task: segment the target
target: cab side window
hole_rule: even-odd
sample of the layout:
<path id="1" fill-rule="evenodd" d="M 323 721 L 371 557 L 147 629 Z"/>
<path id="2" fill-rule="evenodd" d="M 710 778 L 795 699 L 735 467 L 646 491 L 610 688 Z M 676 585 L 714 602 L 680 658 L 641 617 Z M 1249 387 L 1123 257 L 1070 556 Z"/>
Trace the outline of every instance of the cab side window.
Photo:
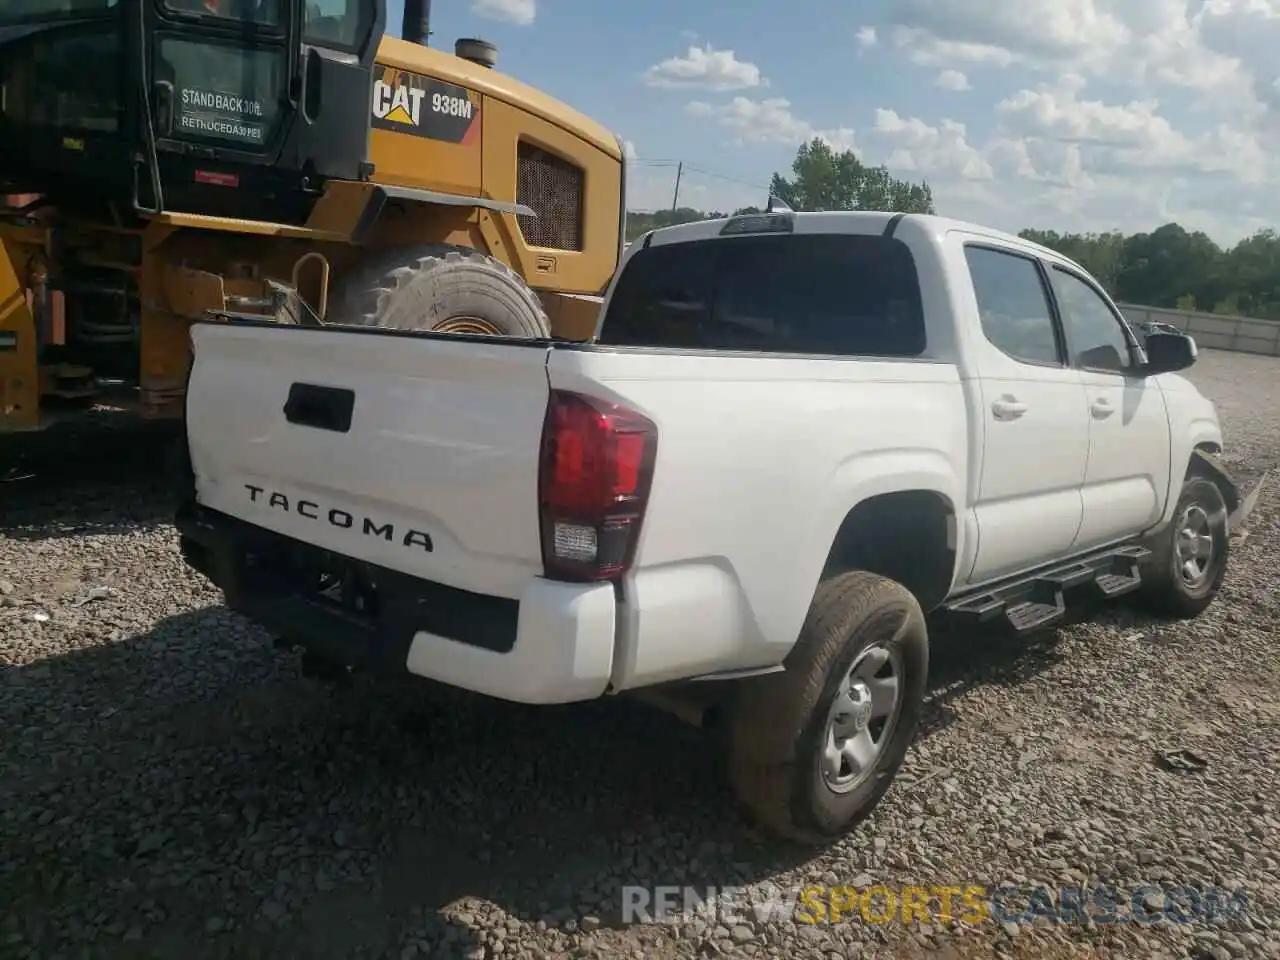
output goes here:
<path id="1" fill-rule="evenodd" d="M 304 41 L 318 45 L 347 50 L 355 48 L 372 22 L 373 10 L 368 0 L 308 0 L 304 5 Z"/>
<path id="2" fill-rule="evenodd" d="M 1058 334 L 1039 267 L 1033 259 L 1018 254 L 985 247 L 966 245 L 965 254 L 977 301 L 982 330 L 987 340 L 1012 359 L 1031 364 L 1060 366 L 1062 361 Z"/>
<path id="3" fill-rule="evenodd" d="M 1121 321 L 1100 294 L 1089 284 L 1071 272 L 1055 266 L 1049 272 L 1070 346 L 1073 365 L 1087 369 L 1122 374 L 1129 372 L 1135 365 L 1130 339 Z"/>

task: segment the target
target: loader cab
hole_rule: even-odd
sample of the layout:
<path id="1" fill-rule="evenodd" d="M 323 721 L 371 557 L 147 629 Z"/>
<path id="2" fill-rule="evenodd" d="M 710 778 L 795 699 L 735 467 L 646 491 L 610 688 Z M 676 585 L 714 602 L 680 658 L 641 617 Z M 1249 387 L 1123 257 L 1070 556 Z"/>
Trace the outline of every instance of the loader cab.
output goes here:
<path id="1" fill-rule="evenodd" d="M 27 184 L 51 195 L 89 185 L 127 196 L 137 211 L 180 210 L 229 216 L 286 219 L 302 216 L 325 178 L 361 179 L 369 174 L 366 163 L 373 59 L 385 25 L 385 0 L 0 0 L 0 138 L 21 148 L 20 157 L 0 160 L 0 180 L 58 181 Z"/>

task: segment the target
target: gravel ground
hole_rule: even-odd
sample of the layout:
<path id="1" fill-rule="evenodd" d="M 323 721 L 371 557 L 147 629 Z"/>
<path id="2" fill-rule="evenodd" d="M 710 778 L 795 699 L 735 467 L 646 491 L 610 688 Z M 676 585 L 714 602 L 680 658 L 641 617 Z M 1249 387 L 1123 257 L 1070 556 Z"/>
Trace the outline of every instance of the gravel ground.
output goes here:
<path id="1" fill-rule="evenodd" d="M 219 606 L 219 596 L 179 560 L 149 435 L 124 433 L 117 440 L 89 439 L 60 461 L 38 446 L 0 481 L 0 957 L 437 957 L 946 956 L 1280 956 L 1280 593 L 1280 483 L 1266 491 L 1218 603 L 1192 624 L 1154 623 L 1118 606 L 1031 644 L 939 638 L 926 728 L 884 804 L 852 838 L 817 857 L 765 842 L 734 819 L 713 743 L 664 715 L 623 701 L 541 711 L 485 701 L 422 685 L 364 678 L 341 690 L 300 677 L 298 659 Z M 770 885 L 1114 884 L 1124 904 L 1140 888 L 1214 885 L 1246 894 L 1248 911 L 1230 922 L 1024 925 L 955 922 L 810 925 L 745 917 L 662 925 L 620 924 L 622 884 L 746 886 L 756 897 Z M 1245 477 L 1280 466 L 1280 361 L 1205 351 L 1191 375 L 1221 406 L 1232 465 Z M 1159 769 L 1157 751 L 1187 748 L 1208 762 L 1198 773 Z M 97 479 L 77 479 L 94 462 Z"/>

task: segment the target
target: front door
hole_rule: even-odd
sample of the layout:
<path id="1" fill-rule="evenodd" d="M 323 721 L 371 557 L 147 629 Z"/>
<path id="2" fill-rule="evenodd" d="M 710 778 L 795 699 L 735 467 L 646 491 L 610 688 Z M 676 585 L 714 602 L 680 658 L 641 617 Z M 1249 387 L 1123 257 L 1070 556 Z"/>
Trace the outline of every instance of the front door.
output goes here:
<path id="1" fill-rule="evenodd" d="M 1055 264 L 1049 267 L 1051 283 L 1063 322 L 1072 364 L 1080 373 L 1088 397 L 1089 451 L 1082 490 L 1083 518 L 1075 547 L 1087 550 L 1142 531 L 1160 520 L 1167 495 L 1170 466 L 1170 431 L 1164 397 L 1158 385 L 1137 374 L 1136 342 L 1119 313 L 1096 286 L 1076 272 Z"/>
<path id="2" fill-rule="evenodd" d="M 359 179 L 366 177 L 373 60 L 386 23 L 383 0 L 319 0 L 273 0 L 142 0 L 148 37 L 144 56 L 156 149 L 179 192 L 191 181 L 222 187 L 244 187 L 265 196 L 294 190 L 315 191 L 324 178 Z M 238 176 L 243 171 L 256 171 L 246 184 Z"/>
<path id="3" fill-rule="evenodd" d="M 142 0 L 151 3 L 154 31 L 149 38 L 150 90 L 158 150 L 253 163 L 270 163 L 278 151 L 288 114 L 291 80 L 298 55 L 290 41 L 296 34 L 287 0 Z"/>
<path id="4" fill-rule="evenodd" d="M 1060 328 L 1056 324 L 1042 264 L 1032 256 L 975 242 L 965 244 L 965 254 L 976 300 L 980 335 L 971 342 L 979 381 L 975 388 L 981 399 L 976 414 L 982 419 L 975 439 L 982 456 L 974 510 L 978 545 L 968 581 L 975 585 L 1064 556 L 1075 541 L 1082 517 L 1081 489 L 1088 455 L 1088 418 L 1084 388 L 1078 371 L 1067 365 Z"/>

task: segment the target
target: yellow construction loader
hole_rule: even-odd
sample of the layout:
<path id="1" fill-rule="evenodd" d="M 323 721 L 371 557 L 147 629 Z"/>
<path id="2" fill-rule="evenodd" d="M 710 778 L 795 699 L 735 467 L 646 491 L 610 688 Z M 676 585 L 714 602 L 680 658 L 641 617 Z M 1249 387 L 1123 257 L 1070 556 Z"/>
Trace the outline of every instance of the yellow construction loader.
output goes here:
<path id="1" fill-rule="evenodd" d="M 84 405 L 108 404 L 154 419 L 181 416 L 192 321 L 249 315 L 265 322 L 375 325 L 468 337 L 589 338 L 599 301 L 620 259 L 625 231 L 625 156 L 618 137 L 561 103 L 495 70 L 496 49 L 482 40 L 459 39 L 452 54 L 428 46 L 430 0 L 406 0 L 402 39 L 385 35 L 386 0 L 0 0 L 0 432 L 33 431 Z"/>

